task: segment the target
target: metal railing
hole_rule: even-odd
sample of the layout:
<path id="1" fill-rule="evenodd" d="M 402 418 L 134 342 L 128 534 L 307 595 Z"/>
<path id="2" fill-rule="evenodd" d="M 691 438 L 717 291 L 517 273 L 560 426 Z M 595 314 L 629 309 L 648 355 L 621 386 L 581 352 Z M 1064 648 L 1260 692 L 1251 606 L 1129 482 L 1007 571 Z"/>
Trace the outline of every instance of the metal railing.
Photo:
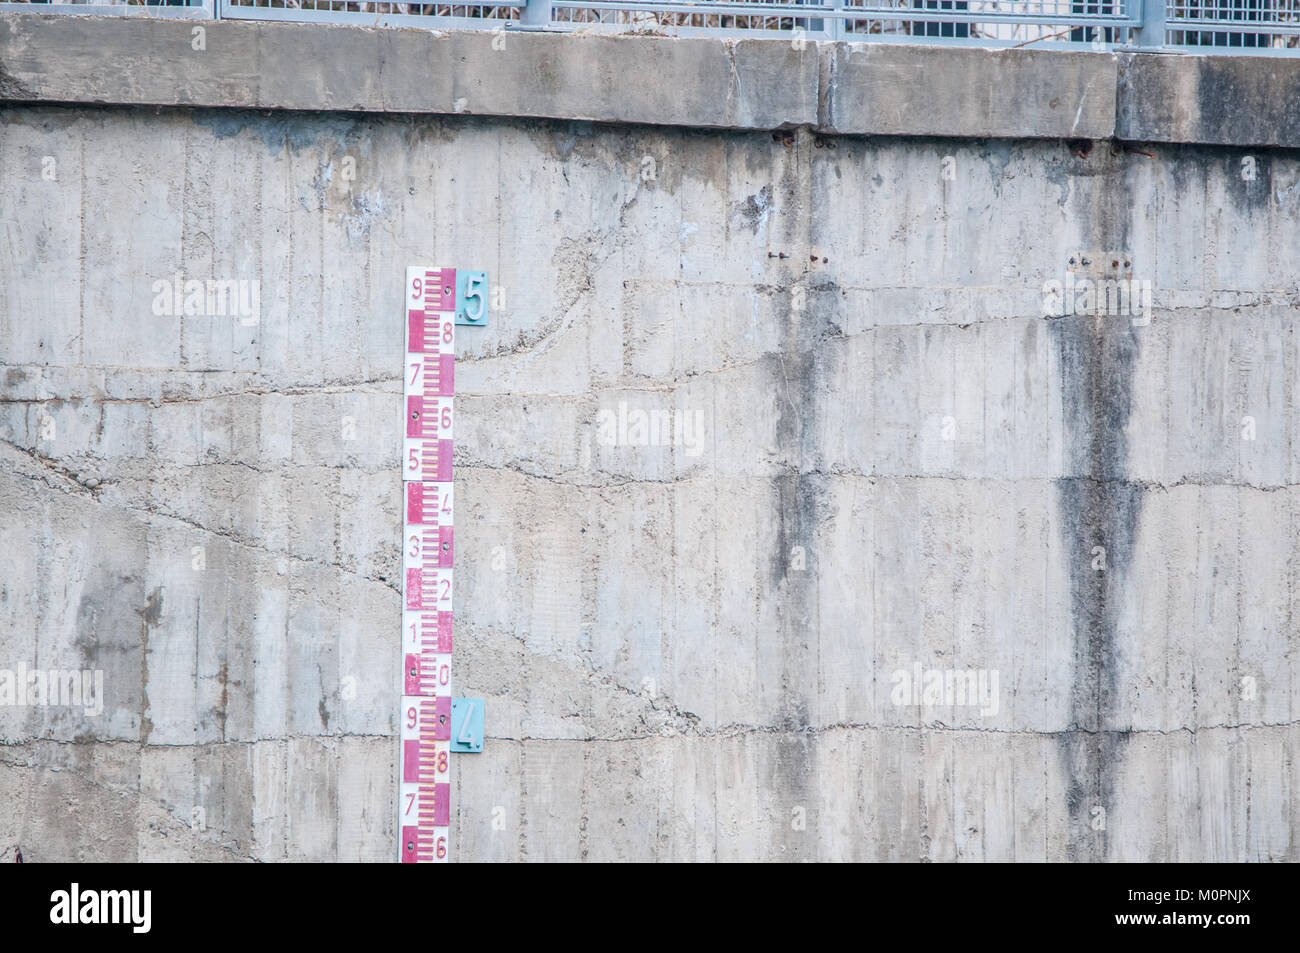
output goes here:
<path id="1" fill-rule="evenodd" d="M 0 0 L 0 12 L 13 11 L 300 21 L 448 28 L 613 32 L 663 36 L 779 37 L 799 41 L 834 40 L 1106 49 L 1117 48 L 1284 55 L 1300 55 L 1300 0 L 499 0 L 462 4 L 399 2 L 395 0 L 92 0 Z"/>
<path id="2" fill-rule="evenodd" d="M 93 15 L 171 17 L 213 19 L 220 15 L 215 6 L 220 0 L 167 0 L 147 2 L 125 2 L 121 0 L 4 0 L 0 5 L 0 12 L 59 13 L 78 15 Z"/>
<path id="3" fill-rule="evenodd" d="M 1165 10 L 1165 21 L 1168 35 L 1166 42 L 1174 46 L 1209 51 L 1244 53 L 1295 51 L 1300 40 L 1300 0 L 1168 0 Z"/>
<path id="4" fill-rule="evenodd" d="M 229 19 L 283 20 L 389 26 L 418 26 L 447 29 L 500 28 L 519 24 L 527 0 L 504 0 L 486 3 L 435 4 L 396 2 L 389 0 L 220 0 L 220 16 Z"/>
<path id="5" fill-rule="evenodd" d="M 906 42 L 970 42 L 1001 45 L 1044 42 L 1114 42 L 1114 37 L 1137 27 L 1138 21 L 1125 12 L 1124 1 L 1068 0 L 823 0 L 819 2 L 763 2 L 726 0 L 698 3 L 664 0 L 631 3 L 626 0 L 551 0 L 553 23 L 566 28 L 632 31 L 676 35 L 704 34 L 789 36 L 801 32 L 806 38 Z"/>

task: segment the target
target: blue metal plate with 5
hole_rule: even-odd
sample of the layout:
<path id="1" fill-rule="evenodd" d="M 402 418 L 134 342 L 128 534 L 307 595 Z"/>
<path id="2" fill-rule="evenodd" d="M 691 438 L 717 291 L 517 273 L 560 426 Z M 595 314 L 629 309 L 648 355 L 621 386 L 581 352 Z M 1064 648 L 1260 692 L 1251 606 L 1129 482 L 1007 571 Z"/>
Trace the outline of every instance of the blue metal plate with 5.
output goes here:
<path id="1" fill-rule="evenodd" d="M 470 325 L 481 326 L 486 325 L 488 313 L 488 293 L 487 272 L 456 269 L 456 302 L 455 323 L 459 325 Z"/>

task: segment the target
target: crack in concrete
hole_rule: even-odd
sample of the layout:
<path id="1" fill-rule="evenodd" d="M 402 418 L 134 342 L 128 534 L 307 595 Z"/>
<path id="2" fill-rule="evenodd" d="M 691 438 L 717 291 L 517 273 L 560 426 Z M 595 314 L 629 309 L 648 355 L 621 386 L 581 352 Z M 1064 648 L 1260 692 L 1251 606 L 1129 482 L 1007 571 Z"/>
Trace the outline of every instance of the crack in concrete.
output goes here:
<path id="1" fill-rule="evenodd" d="M 807 725 L 751 725 L 735 723 L 709 728 L 703 728 L 666 735 L 658 732 L 617 736 L 586 735 L 567 737 L 532 735 L 486 735 L 491 740 L 521 742 L 541 741 L 568 742 L 629 742 L 681 736 L 697 739 L 723 739 L 761 734 L 817 736 L 834 732 L 906 733 L 924 735 L 951 735 L 984 734 L 1017 737 L 1051 739 L 1054 743 L 1065 736 L 1076 735 L 1100 736 L 1113 735 L 1127 737 L 1189 735 L 1193 737 L 1206 733 L 1237 731 L 1246 732 L 1290 729 L 1300 725 L 1298 721 L 1276 723 L 1194 726 L 1185 726 L 1169 729 L 1111 729 L 1097 730 L 1075 727 L 1052 730 L 984 728 L 969 726 L 955 726 L 940 722 L 930 725 L 875 725 L 863 723 L 843 722 L 823 726 Z"/>
<path id="2" fill-rule="evenodd" d="M 175 513 L 139 506 L 124 502 L 110 502 L 98 499 L 96 491 L 86 490 L 81 496 L 89 495 L 99 505 L 129 512 L 142 514 L 151 519 L 174 521 L 199 532 L 219 537 L 236 546 L 268 556 L 285 558 L 295 562 L 333 571 L 380 586 L 401 596 L 400 582 L 392 582 L 362 573 L 339 564 L 313 559 L 288 550 L 279 550 L 254 544 L 246 537 L 224 530 L 205 526 L 201 522 Z M 35 476 L 14 473 L 35 482 L 49 483 Z M 15 471 L 0 470 L 1 474 Z"/>
<path id="3" fill-rule="evenodd" d="M 826 477 L 844 477 L 893 483 L 945 481 L 997 486 L 1010 485 L 1057 485 L 1063 478 L 1100 488 L 1132 488 L 1137 490 L 1165 492 L 1184 487 L 1251 490 L 1263 493 L 1274 493 L 1300 487 L 1300 483 L 1267 484 L 1184 478 L 1168 483 L 1141 479 L 1047 476 L 987 477 L 948 471 L 927 474 L 878 470 L 861 470 L 840 466 L 807 468 L 783 461 L 771 461 L 766 464 L 772 473 L 734 475 L 728 478 L 740 481 L 768 482 L 771 476 L 794 473 Z M 672 478 L 632 478 L 582 482 L 562 478 L 581 471 L 571 469 L 554 476 L 527 469 L 514 463 L 493 464 L 482 461 L 456 462 L 456 469 L 509 472 L 570 488 L 596 490 L 648 485 L 680 486 L 715 481 L 716 474 L 693 467 L 687 472 Z"/>

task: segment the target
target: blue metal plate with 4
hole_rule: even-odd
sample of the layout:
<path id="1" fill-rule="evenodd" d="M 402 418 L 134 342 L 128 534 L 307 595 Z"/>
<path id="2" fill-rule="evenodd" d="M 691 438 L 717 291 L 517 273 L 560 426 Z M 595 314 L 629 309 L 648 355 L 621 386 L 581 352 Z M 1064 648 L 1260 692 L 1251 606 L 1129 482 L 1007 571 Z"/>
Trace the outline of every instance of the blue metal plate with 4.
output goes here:
<path id="1" fill-rule="evenodd" d="M 484 740 L 484 698 L 453 698 L 451 720 L 451 752 L 477 753 L 482 751 Z"/>

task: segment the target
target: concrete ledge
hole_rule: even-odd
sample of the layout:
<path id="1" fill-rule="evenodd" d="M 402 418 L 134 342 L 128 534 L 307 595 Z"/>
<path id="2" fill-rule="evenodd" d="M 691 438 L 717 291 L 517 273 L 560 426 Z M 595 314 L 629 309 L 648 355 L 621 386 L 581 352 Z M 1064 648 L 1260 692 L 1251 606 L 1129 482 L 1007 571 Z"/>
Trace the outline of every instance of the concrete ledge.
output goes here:
<path id="1" fill-rule="evenodd" d="M 298 23 L 0 14 L 0 101 L 484 115 L 748 130 L 808 126 L 830 134 L 995 138 L 1073 138 L 1300 147 L 1300 58 L 958 48 L 874 43 L 795 44 L 778 40 L 673 39 L 656 37 L 374 28 Z M 202 28 L 204 50 L 194 50 L 194 31 Z"/>
<path id="2" fill-rule="evenodd" d="M 864 43 L 826 44 L 822 77 L 823 93 L 817 121 L 825 132 L 880 135 L 1034 138 L 1108 138 L 1114 131 L 1118 67 L 1115 55 L 1086 52 L 1011 50 Z"/>
<path id="3" fill-rule="evenodd" d="M 248 21 L 205 21 L 21 14 L 0 16 L 0 100 L 494 115 L 749 129 L 810 125 L 817 120 L 817 51 L 813 43 L 797 51 L 786 43 L 523 33 L 495 37 L 490 31 L 441 31 Z M 192 49 L 192 32 L 201 26 L 205 50 Z"/>
<path id="4" fill-rule="evenodd" d="M 1243 146 L 1300 147 L 1300 59 L 1251 56 L 1177 56 L 1127 53 L 1121 60 L 1116 136 L 1133 141 L 1186 142 Z"/>

